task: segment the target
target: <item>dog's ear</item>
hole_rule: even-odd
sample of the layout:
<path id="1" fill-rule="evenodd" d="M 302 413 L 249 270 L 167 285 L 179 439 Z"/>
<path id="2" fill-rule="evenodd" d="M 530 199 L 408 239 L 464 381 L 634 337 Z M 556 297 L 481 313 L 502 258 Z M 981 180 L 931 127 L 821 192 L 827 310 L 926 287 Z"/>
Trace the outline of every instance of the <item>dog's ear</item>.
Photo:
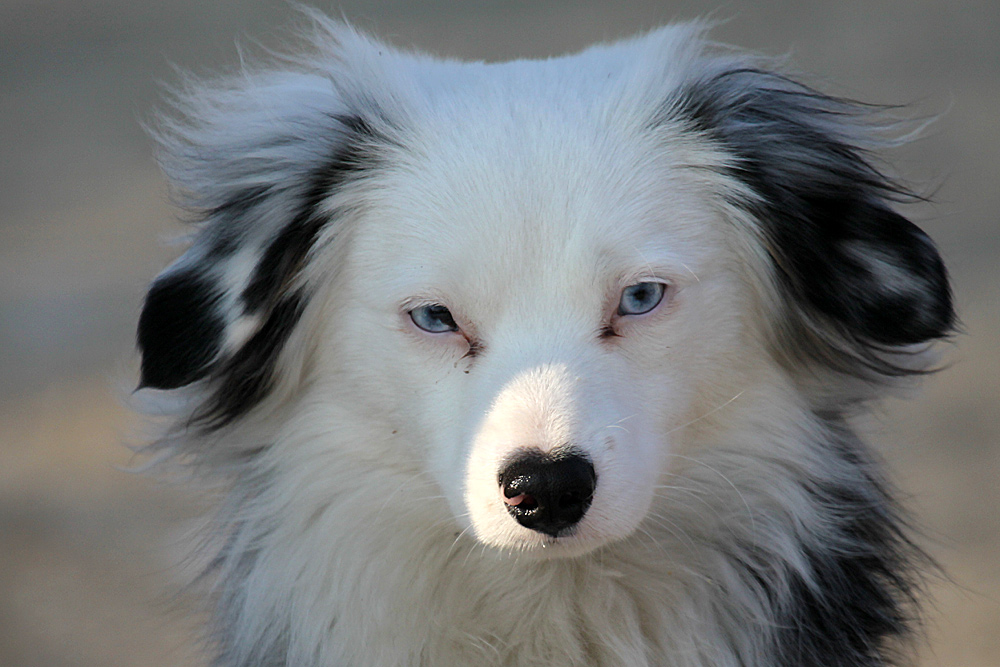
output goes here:
<path id="1" fill-rule="evenodd" d="M 856 344 L 883 349 L 924 342 L 948 335 L 954 323 L 951 293 L 944 265 L 928 235 L 894 210 L 892 204 L 913 197 L 880 172 L 868 151 L 876 145 L 869 118 L 876 109 L 824 95 L 779 75 L 752 67 L 729 67 L 701 76 L 684 88 L 673 109 L 695 129 L 718 143 L 733 158 L 722 170 L 742 185 L 730 202 L 749 212 L 759 225 L 782 287 L 812 319 L 823 321 Z"/>
<path id="2" fill-rule="evenodd" d="M 154 281 L 147 295 L 138 326 L 138 346 L 142 354 L 140 386 L 170 390 L 201 381 L 208 382 L 211 395 L 199 416 L 226 423 L 250 409 L 264 397 L 273 381 L 278 356 L 300 318 L 311 290 L 302 270 L 318 240 L 338 216 L 334 198 L 352 182 L 363 178 L 374 162 L 378 132 L 364 114 L 350 111 L 327 79 L 316 75 L 260 75 L 251 82 L 196 90 L 186 96 L 181 121 L 164 121 L 158 134 L 162 163 L 181 205 L 196 218 L 197 229 L 189 249 Z"/>

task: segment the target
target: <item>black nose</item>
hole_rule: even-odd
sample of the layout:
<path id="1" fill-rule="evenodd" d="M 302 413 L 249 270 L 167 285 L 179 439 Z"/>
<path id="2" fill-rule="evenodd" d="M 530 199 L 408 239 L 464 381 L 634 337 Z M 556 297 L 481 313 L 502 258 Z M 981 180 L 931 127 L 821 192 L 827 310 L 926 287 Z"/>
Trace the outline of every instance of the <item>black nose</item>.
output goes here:
<path id="1" fill-rule="evenodd" d="M 593 465 L 583 456 L 572 451 L 544 454 L 538 451 L 526 451 L 508 463 L 499 474 L 500 489 L 508 512 L 524 527 L 556 537 L 578 523 L 591 504 L 596 484 L 596 475 Z"/>

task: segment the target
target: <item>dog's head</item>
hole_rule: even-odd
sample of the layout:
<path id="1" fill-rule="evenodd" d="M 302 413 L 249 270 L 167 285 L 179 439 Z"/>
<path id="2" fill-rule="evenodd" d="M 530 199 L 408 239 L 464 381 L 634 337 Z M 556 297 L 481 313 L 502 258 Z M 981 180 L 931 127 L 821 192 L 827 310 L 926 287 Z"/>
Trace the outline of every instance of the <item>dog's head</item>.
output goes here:
<path id="1" fill-rule="evenodd" d="M 535 553 L 570 555 L 628 536 L 647 517 L 662 476 L 694 436 L 739 395 L 754 396 L 749 413 L 764 406 L 778 410 L 803 392 L 802 375 L 820 379 L 819 387 L 860 379 L 864 385 L 902 371 L 892 355 L 947 334 L 953 317 L 944 267 L 928 237 L 888 205 L 900 193 L 867 159 L 863 112 L 742 60 L 706 52 L 695 28 L 676 28 L 560 60 L 496 65 L 446 63 L 398 53 L 342 28 L 333 28 L 309 73 L 263 73 L 189 94 L 184 110 L 189 120 L 164 127 L 165 165 L 186 204 L 203 221 L 189 251 L 152 284 L 139 325 L 143 386 L 191 394 L 185 427 L 201 435 L 282 420 L 300 425 L 308 412 L 316 447 L 335 448 L 342 467 L 424 471 L 434 478 L 454 518 L 486 544 Z"/>

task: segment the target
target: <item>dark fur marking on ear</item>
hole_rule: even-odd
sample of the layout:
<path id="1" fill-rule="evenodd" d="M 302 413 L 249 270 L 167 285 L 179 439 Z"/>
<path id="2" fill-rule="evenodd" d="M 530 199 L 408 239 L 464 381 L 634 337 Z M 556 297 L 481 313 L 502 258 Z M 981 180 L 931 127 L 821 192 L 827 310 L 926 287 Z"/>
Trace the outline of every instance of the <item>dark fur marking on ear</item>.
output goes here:
<path id="1" fill-rule="evenodd" d="M 905 372 L 875 358 L 879 349 L 923 342 L 950 334 L 955 320 L 947 274 L 932 242 L 921 230 L 891 209 L 890 202 L 915 199 L 914 195 L 879 172 L 859 142 L 865 141 L 862 118 L 875 108 L 823 95 L 780 75 L 742 67 L 690 84 L 668 108 L 697 131 L 719 142 L 736 158 L 725 173 L 742 181 L 757 195 L 752 200 L 732 200 L 761 222 L 782 285 L 797 302 L 823 316 L 854 347 L 862 363 L 886 373 Z"/>
<path id="2" fill-rule="evenodd" d="M 213 374 L 218 381 L 217 389 L 193 420 L 213 428 L 223 427 L 246 413 L 263 399 L 272 388 L 276 364 L 279 355 L 301 316 L 307 302 L 307 295 L 300 291 L 281 299 L 274 307 L 265 323 L 234 355 L 220 364 Z"/>
<path id="3" fill-rule="evenodd" d="M 212 237 L 208 246 L 209 256 L 213 258 L 221 258 L 232 254 L 239 248 L 241 237 L 242 226 L 237 223 L 244 218 L 263 200 L 271 194 L 271 188 L 267 186 L 257 186 L 244 189 L 238 192 L 223 204 L 202 213 L 199 217 L 204 220 L 214 219 L 221 222 L 207 228 Z"/>
<path id="4" fill-rule="evenodd" d="M 143 385 L 169 389 L 179 387 L 206 377 L 212 382 L 213 391 L 191 422 L 210 430 L 223 427 L 249 411 L 265 397 L 274 384 L 278 356 L 305 309 L 307 296 L 303 288 L 295 288 L 295 279 L 330 216 L 318 210 L 322 201 L 347 180 L 372 166 L 371 145 L 379 136 L 367 121 L 357 116 L 336 116 L 339 144 L 328 159 L 308 176 L 294 214 L 290 221 L 267 243 L 238 304 L 244 315 L 260 318 L 260 328 L 230 356 L 219 356 L 225 333 L 225 323 L 214 307 L 221 297 L 208 282 L 192 273 L 181 273 L 162 279 L 152 287 L 140 325 L 140 348 L 143 353 Z M 211 261 L 227 258 L 243 243 L 246 226 L 251 225 L 258 206 L 276 190 L 271 186 L 254 186 L 237 191 L 227 202 L 201 214 L 210 224 L 205 227 L 207 259 Z"/>
<path id="5" fill-rule="evenodd" d="M 327 220 L 312 208 L 303 208 L 300 214 L 276 236 L 267 248 L 243 294 L 245 314 L 254 314 L 268 307 L 274 299 L 298 272 L 304 260 Z"/>
<path id="6" fill-rule="evenodd" d="M 222 343 L 224 322 L 215 308 L 220 296 L 210 280 L 191 271 L 182 271 L 164 276 L 154 283 L 147 294 L 137 330 L 137 342 L 142 356 L 140 388 L 173 389 L 190 383 L 202 377 L 219 352 Z"/>
<path id="7" fill-rule="evenodd" d="M 313 174 L 298 212 L 293 219 L 268 246 L 243 294 L 246 313 L 256 313 L 268 306 L 295 275 L 328 219 L 318 209 L 323 200 L 347 179 L 371 167 L 370 143 L 376 136 L 376 132 L 366 120 L 357 116 L 337 116 L 338 123 L 347 129 L 345 142 L 320 169 Z"/>

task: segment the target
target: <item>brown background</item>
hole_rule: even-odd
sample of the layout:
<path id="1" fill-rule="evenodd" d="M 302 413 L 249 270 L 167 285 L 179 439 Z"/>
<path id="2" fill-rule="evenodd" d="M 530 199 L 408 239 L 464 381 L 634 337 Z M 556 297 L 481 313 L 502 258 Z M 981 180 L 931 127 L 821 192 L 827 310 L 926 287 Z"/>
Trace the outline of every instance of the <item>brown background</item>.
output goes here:
<path id="1" fill-rule="evenodd" d="M 118 401 L 134 381 L 136 363 L 130 344 L 144 285 L 175 251 L 164 242 L 178 231 L 141 125 L 162 97 L 159 84 L 178 81 L 171 64 L 204 73 L 237 63 L 236 43 L 276 45 L 293 14 L 284 1 L 3 0 L 0 11 L 0 665 L 162 666 L 199 664 L 190 599 L 171 597 L 182 527 L 199 509 L 185 491 L 118 470 L 131 461 L 122 443 L 136 437 L 136 425 Z M 797 67 L 816 74 L 830 91 L 870 101 L 912 104 L 916 115 L 942 115 L 921 140 L 892 156 L 906 177 L 932 186 L 936 203 L 910 212 L 940 243 L 953 274 L 966 332 L 948 352 L 949 369 L 930 379 L 912 402 L 891 401 L 870 427 L 928 534 L 927 544 L 954 579 L 933 584 L 936 608 L 931 612 L 920 664 L 959 667 L 1000 665 L 1000 482 L 1000 303 L 998 299 L 1000 120 L 1000 4 L 993 0 L 841 0 L 827 3 L 700 0 L 606 2 L 345 1 L 331 9 L 403 46 L 415 45 L 442 54 L 491 59 L 555 54 L 667 22 L 713 13 L 724 21 L 715 37 L 769 54 L 790 53 Z"/>

